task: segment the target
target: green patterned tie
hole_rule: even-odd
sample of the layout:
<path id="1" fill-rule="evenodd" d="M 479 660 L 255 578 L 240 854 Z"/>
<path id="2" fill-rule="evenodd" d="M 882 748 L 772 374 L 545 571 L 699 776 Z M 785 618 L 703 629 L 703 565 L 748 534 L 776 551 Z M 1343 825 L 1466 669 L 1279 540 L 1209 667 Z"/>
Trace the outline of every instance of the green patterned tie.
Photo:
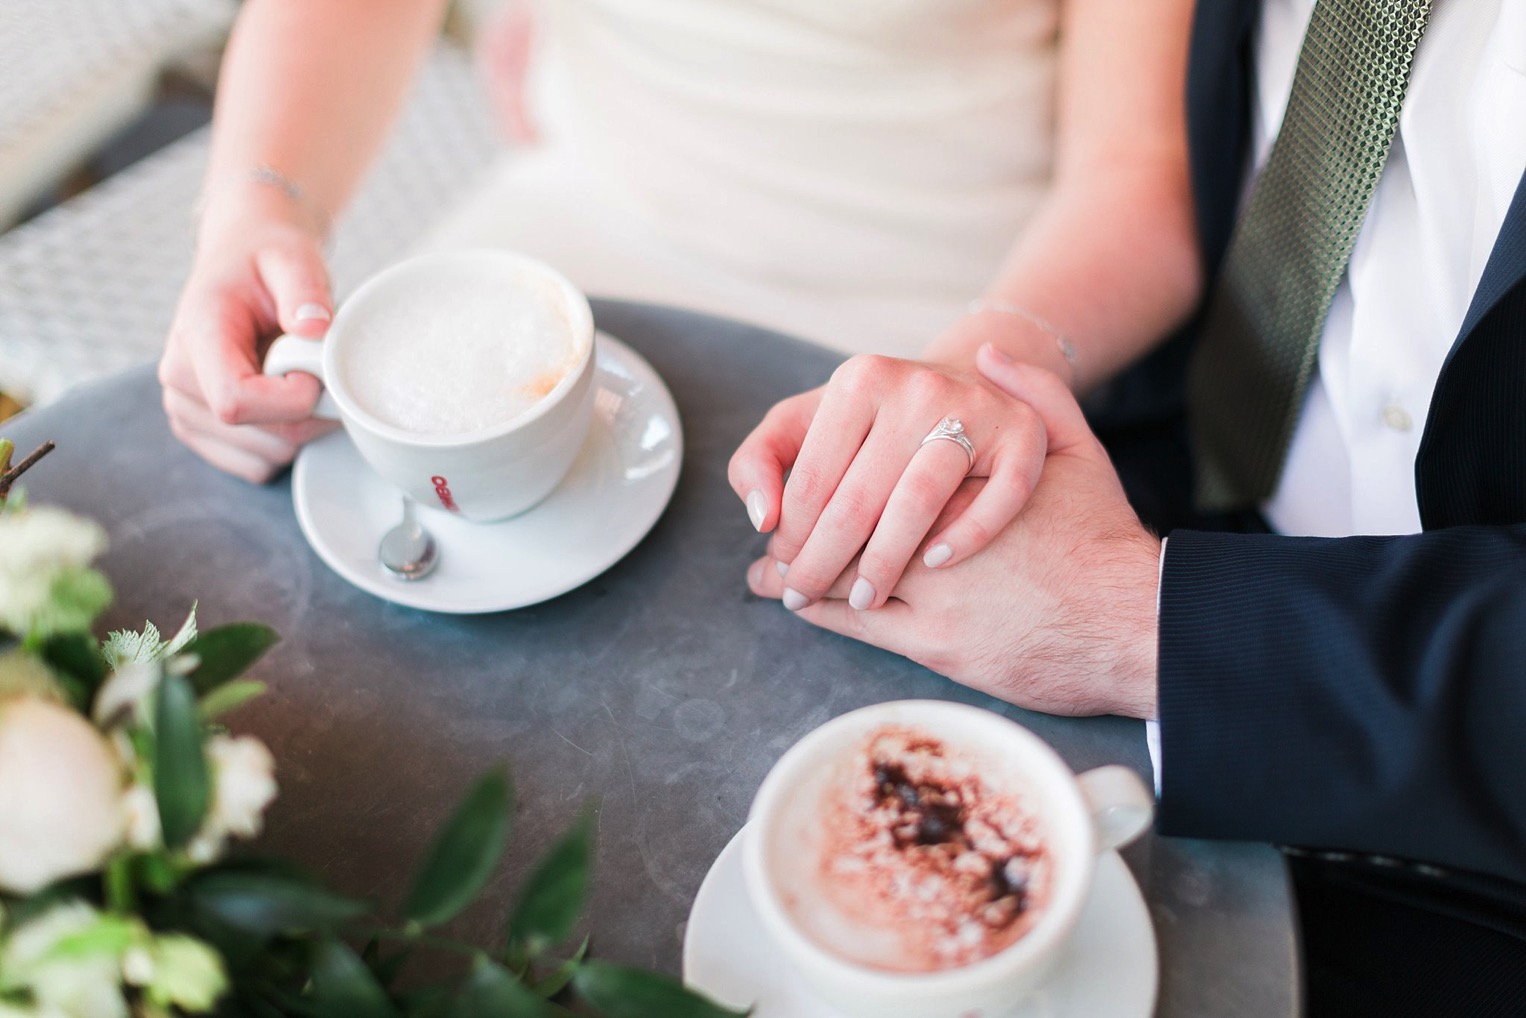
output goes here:
<path id="1" fill-rule="evenodd" d="M 1230 243 L 1189 374 L 1189 409 L 1198 460 L 1198 503 L 1205 511 L 1255 507 L 1275 491 L 1315 359 L 1325 319 L 1370 203 L 1393 140 L 1417 45 L 1428 21 L 1433 0 L 1317 0 L 1302 48 L 1283 123 Z"/>

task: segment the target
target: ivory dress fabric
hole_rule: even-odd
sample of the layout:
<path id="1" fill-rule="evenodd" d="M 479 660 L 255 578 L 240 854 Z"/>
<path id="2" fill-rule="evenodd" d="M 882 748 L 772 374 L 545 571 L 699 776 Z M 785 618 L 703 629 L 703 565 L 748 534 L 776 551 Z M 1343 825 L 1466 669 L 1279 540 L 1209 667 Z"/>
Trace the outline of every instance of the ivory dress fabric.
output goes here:
<path id="1" fill-rule="evenodd" d="M 553 0 L 537 10 L 529 97 L 543 141 L 506 154 L 487 187 L 469 198 L 434 234 L 428 246 L 507 246 L 543 258 L 591 294 L 655 301 L 746 319 L 848 351 L 914 355 L 980 293 L 1044 195 L 1051 169 L 1058 0 Z"/>

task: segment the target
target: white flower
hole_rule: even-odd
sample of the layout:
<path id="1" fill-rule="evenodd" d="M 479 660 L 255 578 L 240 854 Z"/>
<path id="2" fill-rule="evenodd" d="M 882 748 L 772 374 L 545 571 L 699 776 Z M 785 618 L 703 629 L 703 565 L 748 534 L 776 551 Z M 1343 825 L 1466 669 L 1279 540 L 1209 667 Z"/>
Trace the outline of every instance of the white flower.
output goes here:
<path id="1" fill-rule="evenodd" d="M 191 861 L 202 865 L 212 862 L 221 852 L 228 835 L 252 839 L 262 829 L 262 813 L 276 795 L 277 787 L 273 776 L 274 760 L 265 745 L 251 736 L 231 737 L 217 734 L 207 741 L 206 750 L 213 773 L 213 793 L 208 815 L 201 829 L 187 846 L 187 854 Z"/>
<path id="2" fill-rule="evenodd" d="M 36 1012 L 49 1018 L 127 1018 L 128 1012 L 119 984 L 121 944 L 112 936 L 102 936 L 90 942 L 89 931 L 102 928 L 103 920 L 97 911 L 81 901 L 62 902 L 16 929 L 0 951 L 0 972 L 5 986 L 28 989 L 36 1005 Z M 54 951 L 66 937 L 75 945 L 68 951 Z"/>
<path id="3" fill-rule="evenodd" d="M 83 628 L 82 617 L 92 617 L 109 599 L 109 588 L 101 577 L 86 568 L 108 545 L 104 530 L 93 522 L 60 509 L 43 507 L 0 515 L 0 626 L 22 636 L 36 629 Z"/>
<path id="4" fill-rule="evenodd" d="M 69 708 L 36 697 L 22 696 L 0 701 L 0 889 L 22 894 L 30 894 L 58 879 L 95 870 L 120 842 L 124 826 L 122 771 L 108 742 L 86 720 Z"/>

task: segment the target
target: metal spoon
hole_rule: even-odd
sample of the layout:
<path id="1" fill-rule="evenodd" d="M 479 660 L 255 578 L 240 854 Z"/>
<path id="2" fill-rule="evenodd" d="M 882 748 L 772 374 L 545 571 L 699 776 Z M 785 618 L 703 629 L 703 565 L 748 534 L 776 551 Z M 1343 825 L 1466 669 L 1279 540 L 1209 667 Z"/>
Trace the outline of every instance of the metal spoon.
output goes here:
<path id="1" fill-rule="evenodd" d="M 439 557 L 437 544 L 430 533 L 416 520 L 413 500 L 405 495 L 403 499 L 403 520 L 383 535 L 378 547 L 378 557 L 384 568 L 401 580 L 412 581 L 421 579 L 428 575 L 438 563 Z"/>

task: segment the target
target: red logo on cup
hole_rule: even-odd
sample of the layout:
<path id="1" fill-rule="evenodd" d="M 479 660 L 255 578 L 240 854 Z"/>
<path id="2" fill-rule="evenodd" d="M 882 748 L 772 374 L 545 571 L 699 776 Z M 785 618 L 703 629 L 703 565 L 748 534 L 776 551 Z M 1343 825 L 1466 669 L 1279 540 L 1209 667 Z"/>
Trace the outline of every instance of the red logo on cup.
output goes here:
<path id="1" fill-rule="evenodd" d="M 454 500 L 447 483 L 447 479 L 443 476 L 435 475 L 430 479 L 435 488 L 436 494 L 441 505 L 449 511 L 459 513 L 459 508 Z"/>

